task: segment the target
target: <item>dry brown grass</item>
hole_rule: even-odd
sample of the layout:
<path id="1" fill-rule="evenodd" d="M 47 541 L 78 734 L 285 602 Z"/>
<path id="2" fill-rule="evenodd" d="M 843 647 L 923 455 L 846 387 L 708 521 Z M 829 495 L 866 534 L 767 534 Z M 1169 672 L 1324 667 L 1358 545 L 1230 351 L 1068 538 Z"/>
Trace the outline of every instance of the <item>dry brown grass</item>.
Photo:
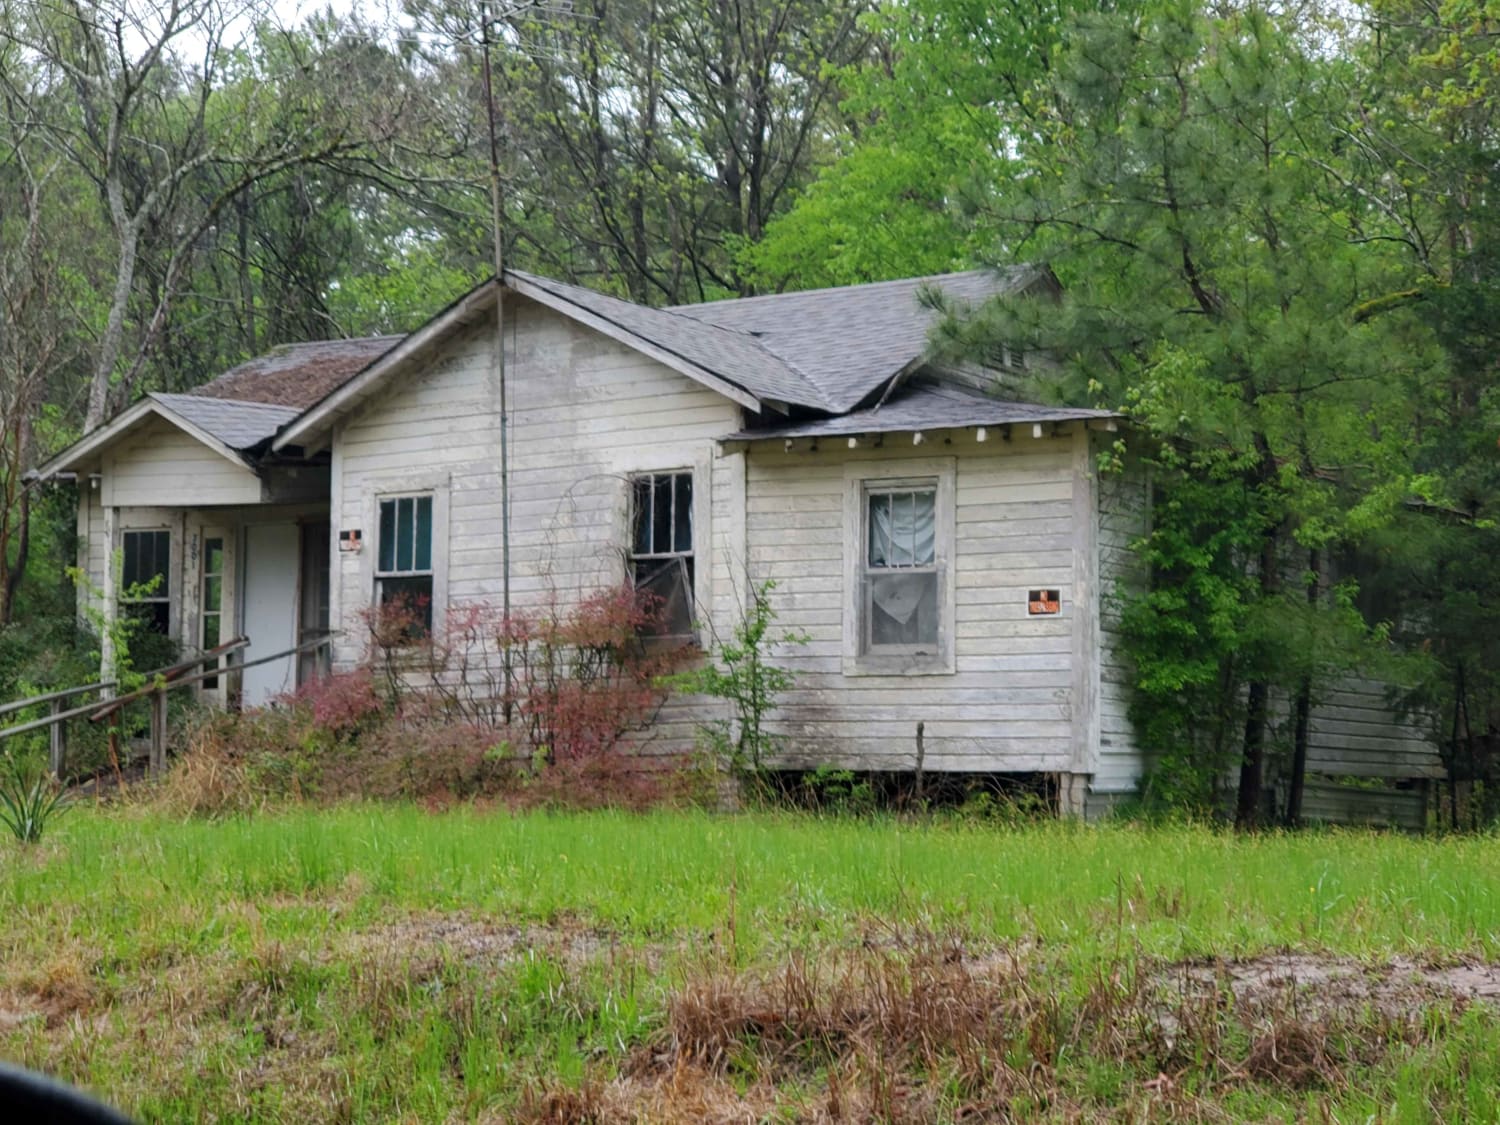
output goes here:
<path id="1" fill-rule="evenodd" d="M 1052 984 L 1048 963 L 1026 950 L 969 952 L 956 942 L 927 939 L 891 948 L 864 947 L 819 957 L 793 955 L 774 971 L 739 971 L 718 964 L 695 973 L 669 996 L 662 1032 L 633 1052 L 614 1078 L 596 1070 L 581 1086 L 547 1085 L 527 1095 L 522 1120 L 554 1124 L 763 1120 L 769 1111 L 786 1121 L 918 1123 L 1000 1121 L 1036 1116 L 1059 1121 L 1130 1120 L 1213 1122 L 1233 1120 L 1219 1102 L 1226 1091 L 1263 1087 L 1292 1092 L 1338 1091 L 1361 1068 L 1379 1064 L 1393 1045 L 1418 1041 L 1425 1012 L 1455 1002 L 1452 993 L 1400 984 L 1401 1005 L 1371 1008 L 1366 991 L 1331 992 L 1318 980 L 1301 989 L 1272 973 L 1233 964 L 1207 976 L 1202 968 L 1121 962 L 1070 994 Z M 1132 1076 L 1124 1099 L 1106 1107 L 1087 1096 L 1064 1062 L 1086 1057 Z M 1235 987 L 1258 975 L 1269 982 L 1262 988 Z"/>

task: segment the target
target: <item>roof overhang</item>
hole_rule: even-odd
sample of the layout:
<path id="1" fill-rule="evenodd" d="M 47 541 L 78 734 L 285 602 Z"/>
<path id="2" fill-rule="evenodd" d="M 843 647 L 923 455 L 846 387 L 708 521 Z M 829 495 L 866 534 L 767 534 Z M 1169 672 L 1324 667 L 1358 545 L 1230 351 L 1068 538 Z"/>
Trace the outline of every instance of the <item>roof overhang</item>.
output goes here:
<path id="1" fill-rule="evenodd" d="M 322 447 L 337 420 L 349 413 L 393 375 L 448 340 L 452 335 L 475 321 L 481 313 L 493 307 L 498 284 L 492 279 L 471 290 L 281 430 L 271 445 L 274 452 L 296 444 L 310 450 Z M 547 289 L 508 273 L 503 289 L 529 299 L 653 359 L 753 411 L 762 410 L 762 401 L 738 386 Z"/>
<path id="2" fill-rule="evenodd" d="M 254 472 L 256 466 L 242 454 L 162 402 L 148 396 L 86 435 L 41 465 L 30 475 L 40 483 L 68 471 L 77 471 L 110 446 L 153 417 L 161 418 L 184 432 L 237 467 Z"/>

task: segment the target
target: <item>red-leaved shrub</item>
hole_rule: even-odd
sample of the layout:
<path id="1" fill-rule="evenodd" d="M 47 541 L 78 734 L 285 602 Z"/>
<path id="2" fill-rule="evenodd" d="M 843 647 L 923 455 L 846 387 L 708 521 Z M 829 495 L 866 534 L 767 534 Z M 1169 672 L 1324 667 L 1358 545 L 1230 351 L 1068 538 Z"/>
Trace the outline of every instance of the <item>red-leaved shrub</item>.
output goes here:
<path id="1" fill-rule="evenodd" d="M 660 627 L 661 599 L 624 585 L 595 592 L 568 606 L 554 599 L 540 608 L 504 614 L 484 601 L 451 606 L 445 620 L 429 634 L 420 627 L 423 607 L 394 602 L 369 612 L 370 659 L 407 721 L 420 723 L 440 720 L 496 729 L 521 755 L 558 763 L 595 758 L 617 749 L 629 733 L 647 727 L 668 696 L 664 680 L 693 650 L 651 639 Z"/>

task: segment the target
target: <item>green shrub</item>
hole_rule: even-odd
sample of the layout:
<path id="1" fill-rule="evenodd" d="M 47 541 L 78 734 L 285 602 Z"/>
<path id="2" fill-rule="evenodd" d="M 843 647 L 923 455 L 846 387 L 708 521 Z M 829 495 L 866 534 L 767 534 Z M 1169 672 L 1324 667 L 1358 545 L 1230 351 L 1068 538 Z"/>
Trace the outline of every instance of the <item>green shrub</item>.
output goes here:
<path id="1" fill-rule="evenodd" d="M 26 758 L 8 757 L 0 761 L 0 821 L 21 844 L 38 843 L 50 821 L 67 811 L 69 803 L 61 786 L 38 761 Z"/>

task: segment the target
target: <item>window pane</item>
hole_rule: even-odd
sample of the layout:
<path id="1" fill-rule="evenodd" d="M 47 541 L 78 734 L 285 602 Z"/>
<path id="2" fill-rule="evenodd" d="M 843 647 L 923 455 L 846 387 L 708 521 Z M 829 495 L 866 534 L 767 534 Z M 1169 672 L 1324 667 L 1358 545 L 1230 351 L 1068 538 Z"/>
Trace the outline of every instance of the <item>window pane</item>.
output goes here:
<path id="1" fill-rule="evenodd" d="M 155 577 L 161 579 L 145 597 L 169 597 L 167 574 L 170 552 L 170 533 L 166 531 L 125 531 L 122 538 L 122 555 L 121 582 L 123 590 L 128 593 L 132 587 L 149 584 Z"/>
<path id="2" fill-rule="evenodd" d="M 673 476 L 675 504 L 673 550 L 689 554 L 693 549 L 692 540 L 692 478 L 690 474 L 684 473 Z"/>
<path id="3" fill-rule="evenodd" d="M 204 615 L 202 646 L 203 650 L 209 650 L 218 646 L 220 642 L 220 616 L 216 613 Z"/>
<path id="4" fill-rule="evenodd" d="M 937 573 L 899 573 L 875 574 L 869 578 L 869 638 L 872 645 L 936 645 L 938 641 Z"/>
<path id="5" fill-rule="evenodd" d="M 166 601 L 147 601 L 129 604 L 121 608 L 122 612 L 141 622 L 145 631 L 168 636 L 170 629 L 170 604 Z"/>
<path id="6" fill-rule="evenodd" d="M 652 496 L 651 477 L 636 477 L 632 482 L 632 551 L 636 554 L 649 554 L 651 539 L 651 500 Z"/>
<path id="7" fill-rule="evenodd" d="M 414 500 L 410 498 L 401 498 L 396 503 L 396 553 L 394 570 L 400 572 L 413 570 L 414 524 Z"/>
<path id="8" fill-rule="evenodd" d="M 379 584 L 380 590 L 380 604 L 384 607 L 398 608 L 402 612 L 409 612 L 414 618 L 413 636 L 424 636 L 430 633 L 432 625 L 432 576 L 416 576 L 382 579 Z"/>
<path id="9" fill-rule="evenodd" d="M 872 494 L 869 498 L 869 567 L 874 568 L 903 568 L 932 565 L 935 560 L 935 490 Z"/>
<path id="10" fill-rule="evenodd" d="M 651 553 L 666 553 L 671 551 L 673 515 L 673 498 L 672 477 L 668 475 L 657 475 L 652 477 L 653 487 L 653 507 Z"/>
<path id="11" fill-rule="evenodd" d="M 222 578 L 218 576 L 210 576 L 205 579 L 204 586 L 204 612 L 217 612 L 221 610 L 222 604 Z"/>
<path id="12" fill-rule="evenodd" d="M 650 633 L 665 636 L 687 636 L 692 633 L 694 612 L 693 599 L 693 560 L 689 558 L 644 560 L 636 564 L 635 585 L 637 590 L 648 596 L 648 609 L 658 624 Z"/>
<path id="13" fill-rule="evenodd" d="M 138 533 L 127 532 L 123 535 L 121 582 L 122 589 L 127 590 L 138 582 L 141 569 L 139 560 L 140 550 L 140 537 Z"/>
<path id="14" fill-rule="evenodd" d="M 414 570 L 430 570 L 432 566 L 432 511 L 433 501 L 429 495 L 417 499 L 415 505 L 416 513 Z"/>
<path id="15" fill-rule="evenodd" d="M 204 559 L 203 568 L 205 574 L 219 575 L 223 573 L 223 539 L 218 537 L 205 539 Z"/>
<path id="16" fill-rule="evenodd" d="M 378 558 L 377 569 L 386 572 L 393 570 L 395 562 L 395 545 L 396 501 L 382 501 L 380 504 Z"/>
<path id="17" fill-rule="evenodd" d="M 879 568 L 888 567 L 890 555 L 890 495 L 876 494 L 869 497 L 869 566 Z"/>

